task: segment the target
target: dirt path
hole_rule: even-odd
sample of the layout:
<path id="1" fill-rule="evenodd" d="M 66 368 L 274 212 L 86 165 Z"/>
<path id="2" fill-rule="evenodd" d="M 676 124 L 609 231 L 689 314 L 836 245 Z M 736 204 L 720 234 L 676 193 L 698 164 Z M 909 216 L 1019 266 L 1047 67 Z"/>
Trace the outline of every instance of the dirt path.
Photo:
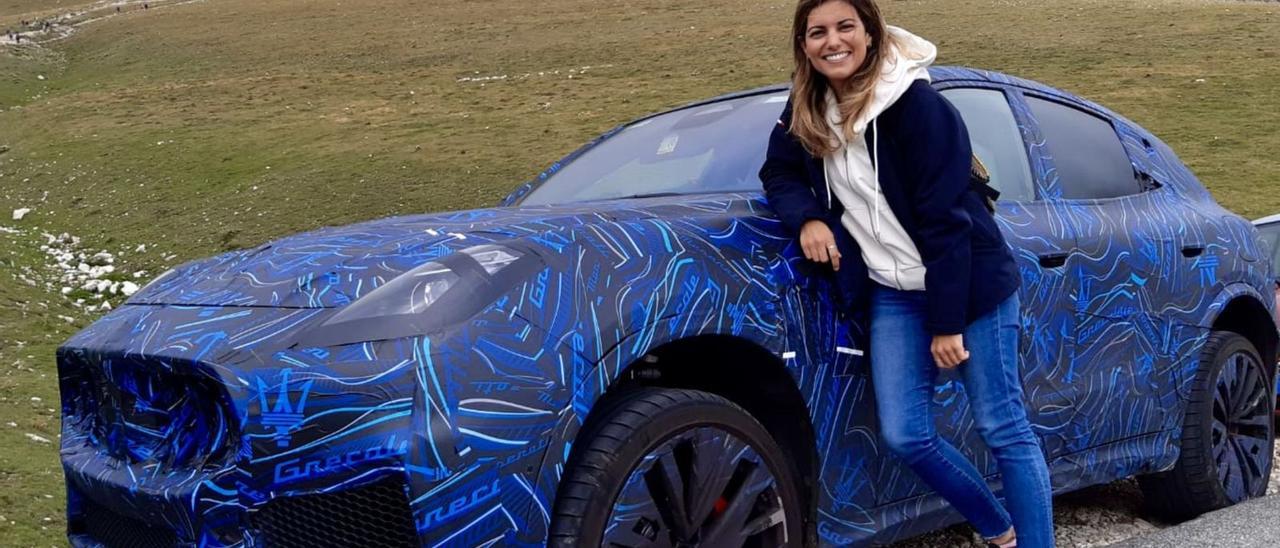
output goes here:
<path id="1" fill-rule="evenodd" d="M 160 10 L 180 5 L 206 1 L 204 0 L 101 0 L 78 9 L 51 16 L 44 12 L 29 13 L 6 18 L 5 23 L 0 26 L 13 32 L 0 33 L 0 46 L 9 46 L 0 50 L 2 52 L 14 48 L 27 48 L 38 47 L 65 39 L 73 34 L 82 26 L 120 16 L 128 16 L 153 10 Z"/>

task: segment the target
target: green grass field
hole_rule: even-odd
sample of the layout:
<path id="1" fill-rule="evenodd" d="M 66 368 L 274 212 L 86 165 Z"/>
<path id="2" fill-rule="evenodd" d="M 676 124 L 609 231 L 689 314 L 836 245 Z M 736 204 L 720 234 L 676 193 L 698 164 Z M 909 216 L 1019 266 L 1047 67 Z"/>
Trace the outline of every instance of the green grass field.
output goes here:
<path id="1" fill-rule="evenodd" d="M 126 6 L 125 12 L 81 25 L 72 36 L 37 47 L 0 46 L 0 199 L 0 225 L 21 231 L 0 233 L 0 546 L 63 545 L 62 489 L 57 457 L 57 393 L 53 351 L 59 342 L 93 319 L 55 291 L 17 279 L 24 266 L 42 270 L 41 232 L 78 234 L 90 249 L 126 250 L 118 266 L 157 273 L 170 265 L 306 229 L 392 215 L 493 205 L 509 190 L 582 142 L 618 123 L 691 100 L 785 80 L 789 72 L 788 38 L 792 0 L 740 0 L 599 2 L 591 0 L 467 1 L 210 0 Z M 1249 218 L 1280 211 L 1280 4 L 1263 2 L 1048 0 L 881 0 L 888 19 L 938 43 L 942 62 L 1000 70 L 1076 92 L 1128 116 L 1167 140 L 1225 206 Z M 108 14 L 87 0 L 0 0 L 0 30 L 21 20 L 89 9 L 82 21 Z M 10 221 L 9 212 L 22 206 L 34 209 L 23 221 Z"/>

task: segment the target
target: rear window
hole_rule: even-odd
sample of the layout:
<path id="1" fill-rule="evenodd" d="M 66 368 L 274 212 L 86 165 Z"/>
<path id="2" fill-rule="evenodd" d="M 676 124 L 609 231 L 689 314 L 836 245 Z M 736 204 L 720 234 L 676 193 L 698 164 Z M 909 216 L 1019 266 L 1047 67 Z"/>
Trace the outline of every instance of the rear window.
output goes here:
<path id="1" fill-rule="evenodd" d="M 1044 136 L 1058 175 L 1062 199 L 1093 199 L 1118 197 L 1141 193 L 1143 187 L 1111 123 L 1104 119 L 1076 108 L 1052 101 L 1031 97 L 1027 100 Z"/>

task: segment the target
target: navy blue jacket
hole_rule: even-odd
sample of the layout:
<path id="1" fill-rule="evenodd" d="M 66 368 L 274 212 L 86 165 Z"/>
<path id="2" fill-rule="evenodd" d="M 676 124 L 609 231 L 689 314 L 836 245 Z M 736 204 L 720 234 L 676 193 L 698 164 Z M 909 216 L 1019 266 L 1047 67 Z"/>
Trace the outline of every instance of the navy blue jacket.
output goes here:
<path id="1" fill-rule="evenodd" d="M 878 118 L 880 154 L 879 179 L 886 202 L 918 249 L 926 269 L 925 284 L 927 307 L 926 330 L 935 335 L 960 334 L 971 321 L 989 312 L 1018 289 L 1019 279 L 1012 256 L 991 214 L 985 208 L 981 197 L 970 186 L 971 147 L 968 133 L 957 110 L 926 82 L 919 79 Z M 792 107 L 789 101 L 770 137 L 766 160 L 760 174 L 767 200 L 787 228 L 797 237 L 804 223 L 815 218 L 826 222 L 835 234 L 841 257 L 841 270 L 835 274 L 843 303 L 861 312 L 871 291 L 871 283 L 857 243 L 840 222 L 844 207 L 833 197 L 828 209 L 822 159 L 809 154 L 789 131 Z M 875 136 L 870 126 L 865 133 L 869 151 Z"/>

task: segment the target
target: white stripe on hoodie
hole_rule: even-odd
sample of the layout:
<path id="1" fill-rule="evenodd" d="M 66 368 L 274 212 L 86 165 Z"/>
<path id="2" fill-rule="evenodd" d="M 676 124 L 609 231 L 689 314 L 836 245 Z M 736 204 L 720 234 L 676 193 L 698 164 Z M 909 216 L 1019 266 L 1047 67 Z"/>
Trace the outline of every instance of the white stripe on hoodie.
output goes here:
<path id="1" fill-rule="evenodd" d="M 872 101 L 853 124 L 855 134 L 851 140 L 845 140 L 838 105 L 832 92 L 827 93 L 826 120 L 840 140 L 841 148 L 823 158 L 829 206 L 832 193 L 845 208 L 841 222 L 858 243 L 872 281 L 901 290 L 925 290 L 925 271 L 919 251 L 884 200 L 878 178 L 879 130 L 874 128 L 875 141 L 869 152 L 864 134 L 869 125 L 875 128 L 877 117 L 897 101 L 916 80 L 930 81 L 927 69 L 936 57 L 936 47 L 926 40 L 900 28 L 889 26 L 888 31 L 896 40 L 898 46 L 892 48 L 873 93 Z"/>

